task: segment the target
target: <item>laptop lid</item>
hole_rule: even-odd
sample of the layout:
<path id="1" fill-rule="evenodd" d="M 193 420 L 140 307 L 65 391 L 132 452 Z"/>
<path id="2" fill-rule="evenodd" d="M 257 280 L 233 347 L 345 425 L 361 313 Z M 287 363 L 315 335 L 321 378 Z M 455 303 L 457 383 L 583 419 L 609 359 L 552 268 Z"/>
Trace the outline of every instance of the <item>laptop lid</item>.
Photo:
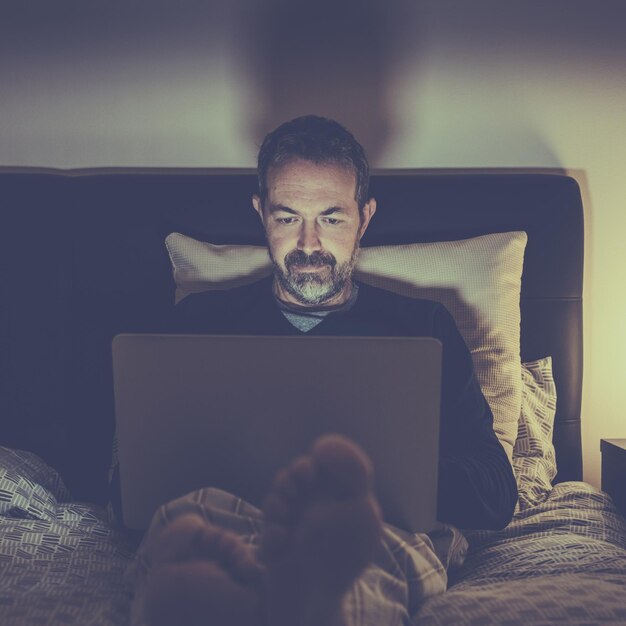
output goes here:
<path id="1" fill-rule="evenodd" d="M 427 532 L 436 525 L 441 361 L 441 343 L 433 338 L 302 336 L 234 336 L 122 334 L 113 339 L 114 387 L 123 519 L 127 528 L 146 529 L 159 505 L 207 485 L 223 489 L 261 507 L 276 472 L 306 450 L 319 435 L 331 432 L 344 434 L 363 447 L 373 461 L 376 491 L 387 522 L 414 532 Z"/>

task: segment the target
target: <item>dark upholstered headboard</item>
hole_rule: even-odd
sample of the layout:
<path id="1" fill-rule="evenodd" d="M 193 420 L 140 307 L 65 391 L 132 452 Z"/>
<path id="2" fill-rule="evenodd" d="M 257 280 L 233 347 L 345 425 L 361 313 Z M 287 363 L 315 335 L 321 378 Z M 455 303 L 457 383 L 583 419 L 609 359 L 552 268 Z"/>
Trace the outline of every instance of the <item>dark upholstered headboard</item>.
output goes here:
<path id="1" fill-rule="evenodd" d="M 209 170 L 11 171 L 0 168 L 0 230 L 10 237 L 1 249 L 0 356 L 0 444 L 34 450 L 60 469 L 78 498 L 102 499 L 113 429 L 109 341 L 117 331 L 153 331 L 173 301 L 173 283 L 162 238 L 174 230 L 217 243 L 264 244 L 260 222 L 251 207 L 250 196 L 257 190 L 253 170 Z M 522 291 L 521 357 L 528 361 L 551 354 L 559 398 L 554 438 L 559 472 L 556 481 L 582 480 L 580 421 L 582 350 L 583 208 L 579 189 L 574 179 L 554 174 L 463 173 L 426 173 L 410 170 L 374 173 L 370 191 L 378 200 L 378 210 L 361 245 L 461 239 L 493 232 L 524 230 L 528 235 Z"/>

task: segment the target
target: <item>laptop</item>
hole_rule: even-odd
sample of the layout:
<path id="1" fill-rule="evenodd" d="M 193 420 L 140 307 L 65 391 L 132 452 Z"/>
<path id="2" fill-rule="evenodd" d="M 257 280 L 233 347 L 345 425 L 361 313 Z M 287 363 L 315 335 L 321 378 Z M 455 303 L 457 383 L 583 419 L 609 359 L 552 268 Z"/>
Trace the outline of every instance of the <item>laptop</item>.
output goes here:
<path id="1" fill-rule="evenodd" d="M 427 532 L 436 526 L 441 362 L 441 343 L 434 338 L 301 336 L 242 336 L 122 334 L 115 337 L 112 344 L 116 424 L 118 443 L 123 522 L 130 529 L 146 529 L 160 504 L 209 485 L 235 494 L 261 508 L 275 473 L 305 451 L 318 436 L 332 432 L 348 436 L 367 452 L 374 465 L 376 491 L 386 522 L 412 532 Z"/>

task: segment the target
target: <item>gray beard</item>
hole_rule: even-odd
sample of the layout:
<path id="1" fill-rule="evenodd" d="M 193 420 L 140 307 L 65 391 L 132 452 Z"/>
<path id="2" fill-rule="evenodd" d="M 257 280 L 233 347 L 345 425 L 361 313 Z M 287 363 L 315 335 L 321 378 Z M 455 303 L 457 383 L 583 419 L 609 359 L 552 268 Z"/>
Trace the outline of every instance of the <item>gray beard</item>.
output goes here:
<path id="1" fill-rule="evenodd" d="M 342 264 L 330 264 L 330 275 L 327 271 L 322 275 L 312 272 L 291 272 L 288 263 L 286 272 L 270 254 L 274 270 L 274 275 L 281 287 L 301 304 L 310 305 L 320 305 L 327 302 L 340 293 L 351 279 L 356 260 L 358 256 L 359 246 L 357 242 L 350 259 Z M 314 266 L 320 263 L 309 263 Z M 305 263 L 299 267 L 306 267 Z"/>

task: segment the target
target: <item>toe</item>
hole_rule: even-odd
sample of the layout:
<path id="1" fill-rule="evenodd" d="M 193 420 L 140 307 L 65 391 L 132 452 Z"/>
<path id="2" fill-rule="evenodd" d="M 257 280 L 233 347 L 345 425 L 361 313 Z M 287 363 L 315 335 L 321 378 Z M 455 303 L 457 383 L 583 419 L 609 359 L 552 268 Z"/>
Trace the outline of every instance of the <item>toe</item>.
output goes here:
<path id="1" fill-rule="evenodd" d="M 311 457 L 308 455 L 299 457 L 293 462 L 290 468 L 291 479 L 295 486 L 299 497 L 307 497 L 313 489 L 316 481 L 316 466 Z"/>
<path id="2" fill-rule="evenodd" d="M 350 440 L 340 435 L 327 435 L 317 439 L 312 448 L 312 456 L 316 464 L 319 477 L 323 487 L 336 497 L 358 497 L 366 494 L 370 488 L 373 474 L 371 463 L 366 453 L 356 444 Z"/>
<path id="3" fill-rule="evenodd" d="M 229 548 L 228 556 L 224 560 L 224 568 L 230 572 L 234 579 L 242 583 L 253 583 L 259 581 L 261 574 L 261 568 L 250 546 L 246 544 L 239 538 L 237 542 L 233 542 Z"/>
<path id="4" fill-rule="evenodd" d="M 213 528 L 205 520 L 198 515 L 192 514 L 187 514 L 175 520 L 163 529 L 154 542 L 153 553 L 153 563 L 160 563 L 175 562 L 191 558 L 200 548 L 204 542 L 205 533 Z"/>
<path id="5" fill-rule="evenodd" d="M 217 563 L 236 580 L 243 583 L 251 582 L 257 578 L 259 566 L 249 545 L 244 542 L 240 536 L 228 530 L 220 529 L 212 529 L 205 532 L 203 544 L 196 557 L 200 557 Z"/>
<path id="6" fill-rule="evenodd" d="M 278 471 L 274 478 L 272 486 L 272 491 L 281 495 L 286 500 L 292 500 L 296 498 L 298 490 L 297 484 L 295 480 L 290 466 L 289 468 L 284 468 Z"/>
<path id="7" fill-rule="evenodd" d="M 266 498 L 263 510 L 265 519 L 267 520 L 285 524 L 290 522 L 293 515 L 292 509 L 287 501 L 280 492 L 272 490 Z"/>

